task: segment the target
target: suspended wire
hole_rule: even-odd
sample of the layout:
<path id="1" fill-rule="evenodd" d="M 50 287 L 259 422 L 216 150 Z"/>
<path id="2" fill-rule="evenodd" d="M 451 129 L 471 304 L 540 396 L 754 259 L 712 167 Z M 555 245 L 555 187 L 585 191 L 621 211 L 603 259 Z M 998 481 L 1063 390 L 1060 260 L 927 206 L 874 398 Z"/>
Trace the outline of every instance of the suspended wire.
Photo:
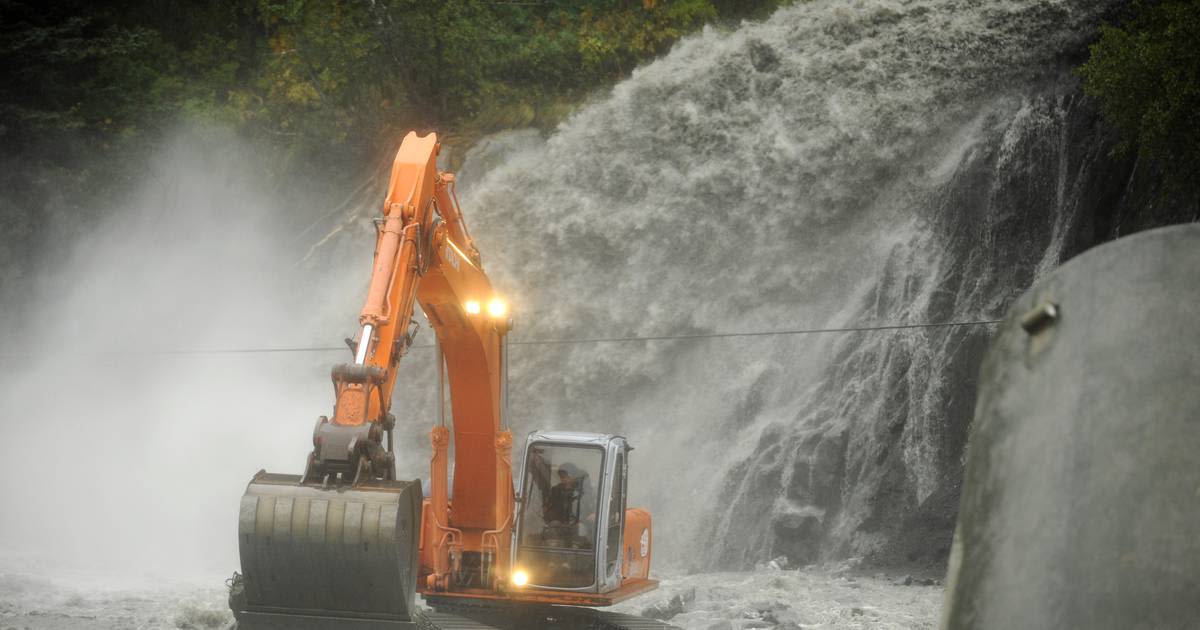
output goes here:
<path id="1" fill-rule="evenodd" d="M 1001 323 L 1002 319 L 983 320 L 827 328 L 791 329 L 781 330 L 701 333 L 639 336 L 517 340 L 511 340 L 507 343 L 514 346 L 569 345 L 596 343 L 616 343 L 737 338 L 869 332 L 993 325 Z M 288 347 L 206 349 L 179 349 L 77 353 L 76 356 L 150 355 L 198 355 L 253 354 L 328 352 L 346 352 L 349 346 L 338 346 Z M 435 345 L 413 345 L 410 349 L 433 349 Z M 0 354 L 7 357 L 27 355 Z"/>
<path id="2" fill-rule="evenodd" d="M 986 325 L 997 324 L 1004 320 L 986 320 L 934 323 L 905 324 L 855 327 L 784 330 L 740 332 L 680 334 L 672 335 L 593 338 L 510 341 L 510 345 L 548 345 L 594 343 L 678 340 L 800 335 L 836 333 L 863 332 Z"/>

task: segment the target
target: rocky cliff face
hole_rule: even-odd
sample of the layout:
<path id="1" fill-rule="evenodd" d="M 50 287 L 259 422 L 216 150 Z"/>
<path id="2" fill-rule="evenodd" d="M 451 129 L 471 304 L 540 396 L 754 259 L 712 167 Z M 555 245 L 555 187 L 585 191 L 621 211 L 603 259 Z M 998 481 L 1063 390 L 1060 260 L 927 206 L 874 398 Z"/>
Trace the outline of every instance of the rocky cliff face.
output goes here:
<path id="1" fill-rule="evenodd" d="M 777 424 L 763 434 L 758 452 L 735 466 L 721 502 L 730 506 L 713 527 L 714 539 L 736 540 L 742 514 L 770 514 L 769 526 L 754 545 L 724 544 L 718 563 L 749 563 L 767 547 L 803 563 L 840 556 L 865 556 L 876 562 L 941 564 L 948 553 L 957 509 L 965 444 L 973 412 L 978 367 L 993 328 L 981 325 L 850 336 L 840 339 L 821 385 L 792 419 Z M 879 279 L 861 303 L 860 324 L 883 321 L 960 322 L 998 315 L 1033 279 L 1104 236 L 1101 218 L 1132 202 L 1131 163 L 1110 158 L 1112 143 L 1089 105 L 1065 78 L 979 112 L 976 141 L 966 150 L 946 184 L 928 200 L 925 228 L 917 239 L 894 246 L 881 269 Z"/>

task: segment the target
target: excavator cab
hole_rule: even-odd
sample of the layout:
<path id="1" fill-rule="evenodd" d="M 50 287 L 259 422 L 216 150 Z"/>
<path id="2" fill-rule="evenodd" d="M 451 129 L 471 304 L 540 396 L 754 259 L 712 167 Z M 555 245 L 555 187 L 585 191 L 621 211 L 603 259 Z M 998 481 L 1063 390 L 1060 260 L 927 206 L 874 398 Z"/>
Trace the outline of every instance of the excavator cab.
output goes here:
<path id="1" fill-rule="evenodd" d="M 527 439 L 521 480 L 514 537 L 511 586 L 544 591 L 564 591 L 589 594 L 612 603 L 634 593 L 624 593 L 647 585 L 650 550 L 650 515 L 642 509 L 626 507 L 629 447 L 625 437 L 573 432 L 533 432 Z"/>

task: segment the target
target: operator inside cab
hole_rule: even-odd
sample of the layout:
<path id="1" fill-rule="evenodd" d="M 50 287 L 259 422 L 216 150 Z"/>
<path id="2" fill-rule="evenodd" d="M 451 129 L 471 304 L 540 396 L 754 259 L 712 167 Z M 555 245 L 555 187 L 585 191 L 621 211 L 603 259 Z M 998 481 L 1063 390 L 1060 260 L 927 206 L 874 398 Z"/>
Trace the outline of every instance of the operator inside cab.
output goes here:
<path id="1" fill-rule="evenodd" d="M 527 567 L 538 567 L 537 574 L 531 576 L 533 583 L 558 587 L 585 587 L 594 583 L 597 516 L 599 503 L 593 480 L 602 475 L 603 451 L 597 448 L 559 445 L 544 445 L 530 449 L 526 464 L 527 496 L 523 497 L 521 540 L 518 562 Z"/>
<path id="2" fill-rule="evenodd" d="M 586 501 L 584 496 L 591 496 L 586 485 L 587 475 L 569 462 L 558 467 L 557 472 L 558 481 L 550 490 L 546 501 L 543 505 L 543 519 L 547 528 L 568 528 L 568 535 L 583 536 L 590 544 L 590 537 L 583 529 L 594 525 L 595 519 L 594 501 Z"/>

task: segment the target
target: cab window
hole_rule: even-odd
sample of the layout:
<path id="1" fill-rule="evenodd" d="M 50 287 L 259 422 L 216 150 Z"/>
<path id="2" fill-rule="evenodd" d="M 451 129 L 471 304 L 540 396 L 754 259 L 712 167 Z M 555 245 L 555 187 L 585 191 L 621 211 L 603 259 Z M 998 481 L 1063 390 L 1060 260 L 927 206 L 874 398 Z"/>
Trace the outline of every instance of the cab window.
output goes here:
<path id="1" fill-rule="evenodd" d="M 619 553 L 621 545 L 621 529 L 625 511 L 624 472 L 624 454 L 618 452 L 613 470 L 613 474 L 607 525 L 606 558 L 605 574 L 609 576 L 615 575 L 620 557 Z"/>
<path id="2" fill-rule="evenodd" d="M 544 586 L 569 587 L 586 587 L 595 583 L 595 549 L 600 485 L 602 477 L 603 451 L 597 447 L 534 444 L 526 455 L 523 504 L 521 514 L 521 534 L 518 564 L 529 573 L 531 583 Z"/>

